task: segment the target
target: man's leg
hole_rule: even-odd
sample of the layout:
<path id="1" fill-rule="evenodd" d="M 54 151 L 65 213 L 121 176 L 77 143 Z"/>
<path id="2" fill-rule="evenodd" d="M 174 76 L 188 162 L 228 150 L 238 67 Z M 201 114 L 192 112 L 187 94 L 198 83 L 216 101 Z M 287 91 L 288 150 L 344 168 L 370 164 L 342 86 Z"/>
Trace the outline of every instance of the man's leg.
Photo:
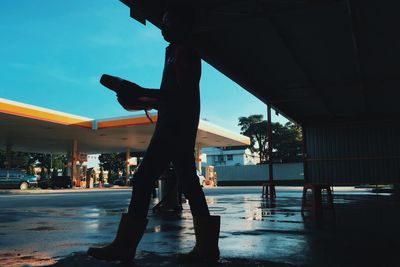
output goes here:
<path id="1" fill-rule="evenodd" d="M 127 214 L 135 218 L 146 218 L 148 213 L 149 204 L 155 181 L 158 179 L 171 161 L 170 153 L 171 153 L 169 136 L 163 136 L 158 130 L 154 135 L 146 152 L 143 160 L 133 178 L 133 187 L 131 200 Z"/>
<path id="2" fill-rule="evenodd" d="M 174 168 L 182 187 L 182 190 L 185 196 L 189 201 L 191 211 L 193 216 L 210 216 L 204 193 L 199 182 L 199 178 L 196 172 L 195 161 L 193 153 L 190 151 L 185 153 L 180 153 L 172 160 Z"/>
<path id="3" fill-rule="evenodd" d="M 196 173 L 193 151 L 189 151 L 188 153 L 183 154 L 178 158 L 174 159 L 173 163 L 179 179 L 182 185 L 182 189 L 185 195 L 189 200 L 190 207 L 193 217 L 193 221 L 196 243 L 193 249 L 188 253 L 178 255 L 179 261 L 188 262 L 204 262 L 202 261 L 214 262 L 218 260 L 220 254 L 218 246 L 220 227 L 220 216 L 210 216 L 208 208 L 204 194 L 199 182 L 199 179 Z"/>
<path id="4" fill-rule="evenodd" d="M 116 236 L 113 242 L 106 246 L 102 247 L 92 247 L 87 251 L 88 255 L 104 260 L 130 262 L 134 257 L 136 252 L 136 248 L 147 226 L 147 216 L 149 203 L 154 182 L 161 174 L 170 161 L 168 158 L 168 135 L 160 134 L 159 128 L 153 136 L 152 140 L 144 159 L 135 176 L 133 183 L 133 189 L 131 202 L 129 207 L 128 214 L 122 214 L 121 219 Z"/>

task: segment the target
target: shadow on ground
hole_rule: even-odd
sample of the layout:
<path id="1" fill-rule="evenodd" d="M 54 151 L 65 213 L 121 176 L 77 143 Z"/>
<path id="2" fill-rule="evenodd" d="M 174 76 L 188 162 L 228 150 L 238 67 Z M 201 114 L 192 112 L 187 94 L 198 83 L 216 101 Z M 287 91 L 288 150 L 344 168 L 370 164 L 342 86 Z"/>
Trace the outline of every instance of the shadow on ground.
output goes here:
<path id="1" fill-rule="evenodd" d="M 195 267 L 206 266 L 211 267 L 236 266 L 240 267 L 245 266 L 272 267 L 289 267 L 294 265 L 282 263 L 278 263 L 267 261 L 256 261 L 248 259 L 232 258 L 226 258 L 222 259 L 218 262 L 213 264 L 207 263 L 179 263 L 174 256 L 168 255 L 163 256 L 158 254 L 147 252 L 143 252 L 137 256 L 137 258 L 131 264 L 117 263 L 96 260 L 96 259 L 89 257 L 84 253 L 75 253 L 68 256 L 60 260 L 56 263 L 49 266 L 64 267 L 72 267 L 70 266 L 78 267 L 82 266 L 87 267 L 93 267 L 97 266 L 101 267 L 110 266 L 164 266 L 168 267 L 172 266 L 189 267 Z"/>

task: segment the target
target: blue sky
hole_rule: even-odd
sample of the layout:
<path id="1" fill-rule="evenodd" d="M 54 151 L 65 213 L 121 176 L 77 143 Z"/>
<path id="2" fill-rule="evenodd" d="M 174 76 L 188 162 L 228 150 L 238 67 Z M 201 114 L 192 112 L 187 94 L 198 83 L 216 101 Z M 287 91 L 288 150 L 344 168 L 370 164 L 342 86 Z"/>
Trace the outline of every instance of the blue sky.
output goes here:
<path id="1" fill-rule="evenodd" d="M 115 100 L 114 93 L 101 86 L 98 81 L 102 73 L 116 75 L 135 82 L 145 87 L 157 88 L 160 84 L 166 43 L 162 38 L 159 29 L 150 24 L 144 26 L 129 17 L 129 9 L 117 0 L 73 0 L 69 1 L 55 0 L 2 0 L 0 12 L 0 59 L 0 97 L 12 100 L 93 118 L 105 118 L 133 114 L 124 110 Z M 238 117 L 254 114 L 266 114 L 266 105 L 203 61 L 203 70 L 201 82 L 201 101 L 202 105 L 201 118 L 239 133 Z M 284 119 L 273 114 L 273 121 L 285 121 Z"/>

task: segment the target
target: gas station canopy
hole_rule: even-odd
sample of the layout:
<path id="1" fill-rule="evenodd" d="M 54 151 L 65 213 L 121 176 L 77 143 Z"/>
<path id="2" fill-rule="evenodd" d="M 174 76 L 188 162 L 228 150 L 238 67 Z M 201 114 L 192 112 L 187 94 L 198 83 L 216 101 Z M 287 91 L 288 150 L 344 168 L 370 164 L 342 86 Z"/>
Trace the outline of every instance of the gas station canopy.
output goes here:
<path id="1" fill-rule="evenodd" d="M 0 98 L 0 147 L 4 148 L 9 147 L 15 151 L 51 153 L 66 153 L 71 151 L 73 140 L 78 143 L 79 151 L 90 154 L 99 153 L 122 152 L 129 148 L 132 152 L 146 150 L 154 130 L 157 116 L 152 114 L 153 123 L 144 115 L 137 115 L 125 117 L 96 120 L 20 103 Z M 200 121 L 198 129 L 196 144 L 202 147 L 211 147 L 240 146 L 251 144 L 248 137 L 234 133 L 205 121 Z M 180 140 L 176 140 L 177 145 Z"/>

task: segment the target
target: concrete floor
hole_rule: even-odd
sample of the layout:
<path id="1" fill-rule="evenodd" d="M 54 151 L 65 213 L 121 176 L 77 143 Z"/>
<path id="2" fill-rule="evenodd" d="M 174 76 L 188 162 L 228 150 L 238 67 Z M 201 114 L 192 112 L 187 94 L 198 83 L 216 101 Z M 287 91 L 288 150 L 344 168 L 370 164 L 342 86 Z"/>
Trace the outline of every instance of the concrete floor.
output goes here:
<path id="1" fill-rule="evenodd" d="M 222 216 L 220 240 L 221 260 L 215 266 L 400 266 L 397 262 L 397 253 L 400 246 L 400 202 L 396 197 L 389 194 L 375 194 L 362 190 L 335 190 L 336 217 L 327 211 L 320 223 L 316 223 L 311 216 L 302 217 L 300 213 L 301 197 L 301 188 L 277 188 L 277 198 L 274 203 L 263 201 L 261 197 L 261 188 L 257 187 L 206 188 L 205 191 L 211 212 Z M 117 264 L 98 261 L 85 256 L 85 252 L 88 246 L 105 244 L 113 238 L 120 215 L 126 209 L 130 196 L 130 190 L 76 191 L 71 190 L 21 193 L 17 191 L 0 191 L 0 266 L 113 266 Z M 162 216 L 150 214 L 150 221 L 143 239 L 138 248 L 135 266 L 202 266 L 200 265 L 179 265 L 173 256 L 176 252 L 189 250 L 194 243 L 192 219 L 186 203 L 182 215 L 168 215 Z M 155 198 L 153 205 L 158 202 Z"/>

